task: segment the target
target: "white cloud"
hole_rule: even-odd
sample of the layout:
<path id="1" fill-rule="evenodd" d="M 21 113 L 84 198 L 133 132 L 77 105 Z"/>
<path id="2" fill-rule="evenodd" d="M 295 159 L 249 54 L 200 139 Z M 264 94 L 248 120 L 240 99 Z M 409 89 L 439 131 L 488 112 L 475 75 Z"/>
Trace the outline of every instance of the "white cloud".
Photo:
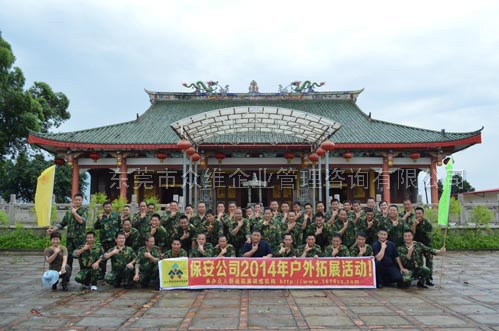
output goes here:
<path id="1" fill-rule="evenodd" d="M 14 1 L 0 0 L 0 19 L 3 38 L 10 42 L 28 81 L 43 80 L 67 94 L 71 101 L 72 119 L 61 128 L 66 131 L 88 128 L 133 119 L 136 113 L 142 113 L 150 105 L 142 88 L 169 91 L 183 91 L 182 82 L 213 79 L 229 85 L 232 92 L 245 92 L 252 78 L 258 81 L 261 91 L 276 91 L 278 84 L 288 84 L 295 79 L 325 81 L 329 90 L 366 89 L 357 102 L 365 112 L 372 112 L 374 118 L 438 130 L 444 128 L 448 131 L 471 131 L 485 125 L 482 143 L 456 155 L 457 164 L 465 167 L 471 183 L 478 188 L 499 187 L 499 174 L 483 175 L 484 164 L 499 163 L 497 148 L 499 124 L 499 77 L 499 21 L 497 17 L 499 2 L 489 1 L 456 3 L 452 1 L 421 1 L 410 4 L 398 1 L 318 1 L 307 3 L 300 1 L 120 1 Z"/>

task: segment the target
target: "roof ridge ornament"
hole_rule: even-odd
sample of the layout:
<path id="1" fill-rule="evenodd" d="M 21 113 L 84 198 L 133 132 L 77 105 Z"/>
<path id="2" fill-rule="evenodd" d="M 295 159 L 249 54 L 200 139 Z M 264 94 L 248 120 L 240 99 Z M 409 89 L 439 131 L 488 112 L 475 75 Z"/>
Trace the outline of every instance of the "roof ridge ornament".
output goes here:
<path id="1" fill-rule="evenodd" d="M 250 83 L 248 91 L 249 94 L 259 94 L 259 88 L 257 82 L 254 80 L 253 79 Z"/>
<path id="2" fill-rule="evenodd" d="M 219 81 L 209 81 L 205 82 L 201 81 L 197 81 L 189 84 L 185 83 L 181 84 L 185 87 L 194 89 L 194 93 L 199 95 L 204 94 L 214 94 L 218 93 L 224 96 L 228 93 L 229 89 L 229 85 L 225 85 L 225 87 L 220 86 L 218 82 Z"/>
<path id="3" fill-rule="evenodd" d="M 326 82 L 319 82 L 321 83 L 314 82 L 312 83 L 311 81 L 307 80 L 303 82 L 299 81 L 296 81 L 292 82 L 289 86 L 293 92 L 298 93 L 311 93 L 315 92 L 313 87 L 320 87 L 326 84 L 324 83 Z"/>

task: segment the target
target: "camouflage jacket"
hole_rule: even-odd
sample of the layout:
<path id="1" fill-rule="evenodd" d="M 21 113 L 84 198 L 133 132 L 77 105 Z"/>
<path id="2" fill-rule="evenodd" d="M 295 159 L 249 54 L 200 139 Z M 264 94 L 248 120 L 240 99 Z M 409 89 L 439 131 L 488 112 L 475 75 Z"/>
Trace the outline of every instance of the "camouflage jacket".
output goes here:
<path id="1" fill-rule="evenodd" d="M 421 243 L 414 241 L 414 247 L 412 255 L 410 258 L 408 256 L 409 248 L 404 244 L 398 247 L 398 250 L 403 266 L 408 269 L 413 270 L 416 268 L 424 266 L 424 253 L 429 253 L 433 255 L 437 255 L 437 250 L 428 247 Z"/>
<path id="2" fill-rule="evenodd" d="M 112 268 L 114 270 L 121 270 L 125 268 L 127 264 L 133 261 L 136 257 L 135 251 L 130 247 L 125 246 L 121 251 L 121 252 L 117 254 L 110 257 Z M 109 250 L 102 256 L 103 260 L 107 260 L 105 257 L 106 254 L 110 253 L 116 248 L 118 247 L 114 246 Z"/>
<path id="3" fill-rule="evenodd" d="M 210 222 L 208 221 L 207 220 L 200 224 L 199 228 L 197 232 L 200 233 L 204 233 L 206 236 L 206 240 L 213 245 L 217 245 L 219 237 L 223 235 L 224 234 L 223 230 L 223 226 L 222 222 L 216 219 L 215 219 L 213 223 L 210 228 Z"/>
<path id="4" fill-rule="evenodd" d="M 306 255 L 306 257 L 314 257 L 316 254 L 318 257 L 322 257 L 324 255 L 320 246 L 316 244 L 313 248 L 313 249 L 309 251 Z M 298 256 L 301 257 L 305 250 L 305 247 L 308 245 L 306 244 L 300 247 L 298 251 Z"/>
<path id="5" fill-rule="evenodd" d="M 143 255 L 147 252 L 147 246 L 143 246 L 138 249 L 136 259 L 136 263 L 135 267 L 140 269 L 138 270 L 147 270 L 149 271 L 153 269 L 159 265 L 154 263 L 149 259 Z M 153 246 L 153 247 L 150 252 L 150 253 L 154 258 L 161 259 L 161 254 L 160 250 L 158 246 Z"/>
<path id="6" fill-rule="evenodd" d="M 183 249 L 181 248 L 179 253 L 177 254 L 176 254 L 171 250 L 166 251 L 164 254 L 163 258 L 167 259 L 170 258 L 187 257 L 189 257 L 188 256 L 187 252 Z"/>
<path id="7" fill-rule="evenodd" d="M 209 243 L 206 243 L 204 247 L 205 252 L 204 256 L 199 250 L 199 247 L 197 246 L 191 250 L 191 257 L 193 258 L 212 257 L 214 256 L 214 250 L 213 246 Z"/>
<path id="8" fill-rule="evenodd" d="M 86 227 L 86 222 L 88 218 L 88 209 L 85 207 L 81 207 L 75 212 L 84 219 L 82 225 L 75 219 L 72 213 L 71 209 L 66 212 L 63 218 L 60 223 L 56 225 L 59 229 L 64 229 L 67 225 L 67 239 L 85 239 Z"/>
<path id="9" fill-rule="evenodd" d="M 360 251 L 359 247 L 355 244 L 351 246 L 349 250 L 350 254 L 350 256 L 355 257 L 359 256 Z M 366 248 L 366 252 L 361 256 L 373 256 L 373 253 L 372 246 L 368 244 L 366 244 L 365 246 Z"/>
<path id="10" fill-rule="evenodd" d="M 356 240 L 356 236 L 357 232 L 356 227 L 353 221 L 349 220 L 348 221 L 348 226 L 344 233 L 342 235 L 342 242 L 345 246 L 349 247 L 354 244 Z M 343 228 L 345 223 L 339 220 L 338 220 L 334 223 L 333 228 L 333 233 L 339 233 Z"/>
<path id="11" fill-rule="evenodd" d="M 229 244 L 226 246 L 227 252 L 222 256 L 227 257 L 236 257 L 236 252 L 234 246 L 230 244 Z M 223 250 L 219 247 L 215 247 L 214 252 L 214 256 L 217 257 L 221 254 L 221 250 Z"/>
<path id="12" fill-rule="evenodd" d="M 100 242 L 115 242 L 116 234 L 122 230 L 122 226 L 121 219 L 118 213 L 113 212 L 109 215 L 103 214 L 101 219 L 97 219 L 94 224 L 94 228 L 100 230 Z"/>
<path id="13" fill-rule="evenodd" d="M 78 259 L 81 271 L 82 270 L 83 270 L 91 268 L 93 264 L 101 258 L 104 253 L 102 246 L 98 244 L 94 244 L 93 248 L 89 251 L 87 250 L 83 252 L 80 256 L 76 256 L 73 251 L 73 256 Z M 75 250 L 75 251 L 80 250 L 86 245 L 82 245 Z"/>
<path id="14" fill-rule="evenodd" d="M 337 254 L 338 255 L 333 256 L 333 249 L 332 245 L 328 245 L 330 246 L 327 246 L 324 252 L 324 257 L 346 257 L 350 256 L 350 253 L 348 249 L 345 245 L 341 245 Z"/>

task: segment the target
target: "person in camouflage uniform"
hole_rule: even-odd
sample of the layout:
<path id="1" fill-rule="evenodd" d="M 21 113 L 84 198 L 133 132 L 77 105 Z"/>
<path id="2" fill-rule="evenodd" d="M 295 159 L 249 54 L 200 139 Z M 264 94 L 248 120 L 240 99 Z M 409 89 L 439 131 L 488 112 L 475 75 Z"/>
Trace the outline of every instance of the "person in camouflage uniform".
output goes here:
<path id="1" fill-rule="evenodd" d="M 434 255 L 445 254 L 447 248 L 443 247 L 439 250 L 433 249 L 424 245 L 424 244 L 414 241 L 414 237 L 411 230 L 407 229 L 403 233 L 404 245 L 398 247 L 398 251 L 404 267 L 412 272 L 412 278 L 418 279 L 418 283 L 417 286 L 421 288 L 428 288 L 425 283 L 430 280 L 431 274 L 430 269 L 424 265 L 424 255 L 425 253 Z M 405 280 L 409 282 L 409 279 Z"/>
<path id="2" fill-rule="evenodd" d="M 166 248 L 170 246 L 172 238 L 168 236 L 168 234 L 164 227 L 160 225 L 160 215 L 155 213 L 151 217 L 151 224 L 149 230 L 149 235 L 154 237 L 156 246 L 159 247 L 160 251 L 162 252 L 166 251 Z M 146 238 L 147 239 L 148 235 Z"/>
<path id="3" fill-rule="evenodd" d="M 312 234 L 311 234 L 307 236 L 306 240 L 306 244 L 302 245 L 298 250 L 298 252 L 299 256 L 304 257 L 312 257 L 316 258 L 321 257 L 323 256 L 323 252 L 320 246 L 316 244 L 316 237 Z"/>
<path id="4" fill-rule="evenodd" d="M 150 219 L 150 215 L 147 210 L 147 205 L 145 201 L 141 201 L 139 205 L 139 212 L 134 215 L 133 217 L 132 226 L 138 230 L 140 235 L 140 242 L 144 242 L 145 238 L 145 237 L 149 235 Z"/>
<path id="5" fill-rule="evenodd" d="M 174 229 L 179 225 L 181 216 L 185 216 L 185 214 L 181 213 L 179 210 L 178 202 L 176 201 L 171 201 L 170 204 L 169 211 L 165 211 L 165 212 L 161 220 L 161 224 L 168 232 L 170 229 Z"/>
<path id="6" fill-rule="evenodd" d="M 214 250 L 214 256 L 219 257 L 236 257 L 236 252 L 234 247 L 230 244 L 228 244 L 228 240 L 225 236 L 221 236 L 219 237 L 218 246 L 217 244 Z"/>
<path id="7" fill-rule="evenodd" d="M 261 219 L 260 217 L 256 217 L 256 215 L 253 209 L 254 208 L 249 207 L 245 209 L 246 214 L 246 218 L 248 219 L 250 226 L 250 231 L 256 230 L 259 223 L 260 223 Z"/>
<path id="8" fill-rule="evenodd" d="M 100 230 L 99 232 L 100 238 L 100 242 L 104 251 L 107 252 L 110 248 L 114 246 L 115 242 L 116 235 L 122 228 L 121 219 L 118 213 L 112 211 L 112 205 L 110 201 L 106 201 L 103 205 L 104 210 L 103 214 L 99 215 L 94 225 L 94 229 Z M 100 268 L 101 273 L 98 279 L 104 279 L 106 271 L 106 261 L 102 261 Z"/>
<path id="9" fill-rule="evenodd" d="M 196 232 L 206 234 L 207 243 L 208 242 L 215 246 L 218 244 L 219 237 L 223 235 L 223 226 L 222 222 L 216 219 L 214 214 L 211 210 L 207 210 L 205 220 L 200 226 L 200 230 Z"/>
<path id="10" fill-rule="evenodd" d="M 322 251 L 328 246 L 332 237 L 333 231 L 331 227 L 327 224 L 325 224 L 324 219 L 322 214 L 316 214 L 315 218 L 315 222 L 308 227 L 307 236 L 314 235 L 315 237 L 315 243 L 320 246 Z M 308 238 L 307 241 L 308 244 Z"/>
<path id="11" fill-rule="evenodd" d="M 242 212 L 241 208 L 236 208 L 234 211 L 234 219 L 229 221 L 229 234 L 228 238 L 230 243 L 235 247 L 237 256 L 240 256 L 241 252 L 241 248 L 243 247 L 244 243 L 249 242 L 250 235 L 249 224 L 248 220 L 244 219 L 242 216 Z"/>
<path id="12" fill-rule="evenodd" d="M 355 257 L 369 256 L 373 256 L 373 253 L 372 246 L 366 243 L 367 239 L 367 236 L 365 232 L 361 231 L 360 230 L 357 234 L 356 243 L 350 247 L 349 252 L 350 252 L 350 256 Z"/>
<path id="13" fill-rule="evenodd" d="M 338 233 L 334 233 L 331 241 L 331 245 L 327 246 L 325 250 L 324 249 L 324 253 L 323 257 L 346 257 L 350 256 L 350 253 L 348 249 L 345 245 L 342 245 L 342 238 L 340 234 Z"/>
<path id="14" fill-rule="evenodd" d="M 307 202 L 307 203 L 304 204 L 304 211 L 302 215 L 302 219 L 301 222 L 303 233 L 302 238 L 302 242 L 296 244 L 299 246 L 306 243 L 306 238 L 309 232 L 310 227 L 314 221 L 313 208 L 312 204 L 311 204 Z"/>
<path id="15" fill-rule="evenodd" d="M 367 207 L 365 210 L 365 218 L 362 219 L 358 228 L 357 227 L 357 232 L 361 231 L 365 233 L 366 237 L 366 242 L 371 246 L 377 239 L 377 233 L 379 229 L 379 222 L 375 217 L 375 213 L 373 209 Z"/>
<path id="16" fill-rule="evenodd" d="M 54 231 L 63 230 L 67 225 L 66 246 L 68 253 L 68 257 L 67 264 L 72 270 L 73 266 L 73 251 L 78 247 L 85 243 L 86 224 L 88 217 L 88 209 L 82 206 L 83 200 L 83 195 L 80 193 L 76 193 L 73 197 L 72 205 L 66 213 L 60 223 L 48 229 L 47 232 L 50 236 Z"/>
<path id="17" fill-rule="evenodd" d="M 333 198 L 330 203 L 331 209 L 331 211 L 326 212 L 325 217 L 325 222 L 331 226 L 336 222 L 340 208 L 340 203 L 338 199 Z"/>
<path id="18" fill-rule="evenodd" d="M 270 208 L 264 208 L 264 219 L 256 226 L 255 230 L 258 230 L 262 235 L 262 239 L 268 242 L 271 246 L 273 252 L 278 250 L 279 246 L 281 242 L 282 235 L 281 234 L 281 226 L 277 223 L 276 218 L 272 218 L 272 212 Z"/>
<path id="19" fill-rule="evenodd" d="M 283 243 L 281 243 L 279 250 L 272 256 L 276 257 L 295 257 L 299 255 L 298 250 L 295 248 L 293 236 L 290 234 L 285 234 L 283 239 Z"/>
<path id="20" fill-rule="evenodd" d="M 125 234 L 126 240 L 125 245 L 132 248 L 135 252 L 137 252 L 141 245 L 140 237 L 140 233 L 137 229 L 132 227 L 132 223 L 130 219 L 125 219 L 122 223 L 123 228 L 122 232 Z"/>
<path id="21" fill-rule="evenodd" d="M 401 246 L 404 242 L 403 238 L 403 234 L 407 227 L 405 221 L 399 217 L 398 212 L 398 207 L 392 204 L 389 208 L 389 218 L 387 222 L 388 240 L 392 241 L 397 247 Z"/>
<path id="22" fill-rule="evenodd" d="M 303 234 L 302 230 L 301 225 L 297 220 L 297 216 L 295 211 L 289 211 L 287 215 L 287 217 L 286 221 L 282 224 L 281 231 L 282 234 L 289 234 L 292 236 L 293 240 L 293 244 L 294 248 L 297 248 L 302 243 L 303 239 Z"/>
<path id="23" fill-rule="evenodd" d="M 182 247 L 189 255 L 192 249 L 195 244 L 196 238 L 196 230 L 194 226 L 190 224 L 188 219 L 186 215 L 180 216 L 179 225 L 176 229 L 175 233 L 175 237 L 179 238 L 181 243 Z"/>
<path id="24" fill-rule="evenodd" d="M 191 256 L 192 258 L 213 257 L 214 255 L 214 249 L 211 243 L 207 243 L 206 236 L 206 235 L 202 233 L 197 235 L 197 237 L 196 241 L 197 245 L 193 248 L 191 252 Z"/>
<path id="25" fill-rule="evenodd" d="M 362 209 L 359 200 L 353 200 L 352 203 L 352 209 L 353 213 L 350 214 L 348 219 L 354 223 L 356 229 L 359 228 L 361 222 L 365 217 L 365 213 Z"/>
<path id="26" fill-rule="evenodd" d="M 190 223 L 194 225 L 197 228 L 202 226 L 202 224 L 206 222 L 206 215 L 207 211 L 206 208 L 206 204 L 203 202 L 199 202 L 198 205 L 197 210 L 197 214 L 190 219 Z"/>
<path id="27" fill-rule="evenodd" d="M 75 277 L 75 281 L 82 284 L 83 288 L 95 291 L 97 290 L 97 282 L 100 272 L 99 267 L 100 269 L 101 258 L 104 252 L 102 246 L 95 243 L 96 235 L 94 231 L 88 231 L 86 234 L 86 243 L 73 251 L 73 256 L 79 260 L 80 270 Z"/>
<path id="28" fill-rule="evenodd" d="M 217 205 L 216 212 L 216 219 L 220 221 L 223 225 L 224 230 L 224 235 L 228 237 L 229 231 L 229 223 L 230 219 L 229 215 L 225 213 L 225 206 L 223 202 L 219 202 Z"/>
<path id="29" fill-rule="evenodd" d="M 181 244 L 180 239 L 176 238 L 172 240 L 171 249 L 165 252 L 163 257 L 166 259 L 170 258 L 187 257 L 188 257 L 188 253 L 182 248 Z"/>
<path id="30" fill-rule="evenodd" d="M 421 243 L 430 248 L 432 248 L 432 233 L 433 229 L 432 225 L 428 219 L 424 218 L 424 209 L 420 207 L 416 207 L 414 213 L 415 211 L 415 218 L 410 227 L 414 235 L 414 240 Z M 432 278 L 433 270 L 433 254 L 426 250 L 423 254 L 424 255 L 426 267 L 430 268 L 430 278 L 426 281 L 426 285 L 434 286 L 433 281 L 432 283 L 433 277 Z"/>
<path id="31" fill-rule="evenodd" d="M 338 214 L 338 219 L 334 224 L 332 230 L 334 233 L 338 233 L 341 235 L 343 244 L 348 247 L 354 244 L 356 239 L 356 227 L 353 221 L 348 219 L 347 212 L 343 209 L 341 209 Z"/>
<path id="32" fill-rule="evenodd" d="M 119 232 L 116 237 L 116 246 L 113 247 L 105 253 L 103 255 L 102 259 L 107 261 L 107 260 L 111 259 L 112 271 L 105 276 L 105 281 L 116 288 L 120 287 L 122 282 L 125 289 L 131 288 L 134 269 L 134 266 L 136 255 L 133 248 L 125 246 L 126 238 L 123 232 Z"/>
<path id="33" fill-rule="evenodd" d="M 152 281 L 155 285 L 155 289 L 159 289 L 159 273 L 158 264 L 161 259 L 161 255 L 160 248 L 155 245 L 155 241 L 154 236 L 150 235 L 150 236 L 146 238 L 145 245 L 138 249 L 135 265 L 135 273 L 133 279 L 133 281 L 140 283 L 141 287 L 146 288 Z M 158 216 L 158 224 L 159 222 L 159 214 Z"/>
<path id="34" fill-rule="evenodd" d="M 387 227 L 389 223 L 389 214 L 388 205 L 387 201 L 383 200 L 379 202 L 379 212 L 375 213 L 375 217 L 378 222 L 379 227 L 382 227 L 387 228 Z M 376 238 L 375 242 L 378 239 Z"/>
<path id="35" fill-rule="evenodd" d="M 399 215 L 399 217 L 403 219 L 405 222 L 405 224 L 412 224 L 416 217 L 414 208 L 412 203 L 410 199 L 405 199 L 403 202 L 403 206 L 404 210 Z"/>

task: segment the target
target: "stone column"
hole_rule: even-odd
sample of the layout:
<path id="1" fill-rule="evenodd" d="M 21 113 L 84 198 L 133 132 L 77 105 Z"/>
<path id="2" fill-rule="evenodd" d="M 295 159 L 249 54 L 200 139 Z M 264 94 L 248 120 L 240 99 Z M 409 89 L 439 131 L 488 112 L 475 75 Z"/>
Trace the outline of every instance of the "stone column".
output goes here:
<path id="1" fill-rule="evenodd" d="M 390 174 L 388 162 L 388 158 L 386 156 L 383 160 L 383 171 L 381 177 L 382 175 L 383 187 L 383 200 L 387 201 L 389 205 L 391 200 L 390 189 Z"/>
<path id="2" fill-rule="evenodd" d="M 438 206 L 439 201 L 438 190 L 437 167 L 437 162 L 435 158 L 432 158 L 431 162 L 430 171 L 430 180 L 431 194 L 432 204 L 434 208 L 437 208 Z"/>
<path id="3" fill-rule="evenodd" d="M 129 184 L 128 183 L 128 168 L 126 160 L 128 159 L 124 158 L 123 157 L 122 161 L 120 177 L 120 197 L 125 199 L 126 201 L 127 199 L 127 189 Z"/>

